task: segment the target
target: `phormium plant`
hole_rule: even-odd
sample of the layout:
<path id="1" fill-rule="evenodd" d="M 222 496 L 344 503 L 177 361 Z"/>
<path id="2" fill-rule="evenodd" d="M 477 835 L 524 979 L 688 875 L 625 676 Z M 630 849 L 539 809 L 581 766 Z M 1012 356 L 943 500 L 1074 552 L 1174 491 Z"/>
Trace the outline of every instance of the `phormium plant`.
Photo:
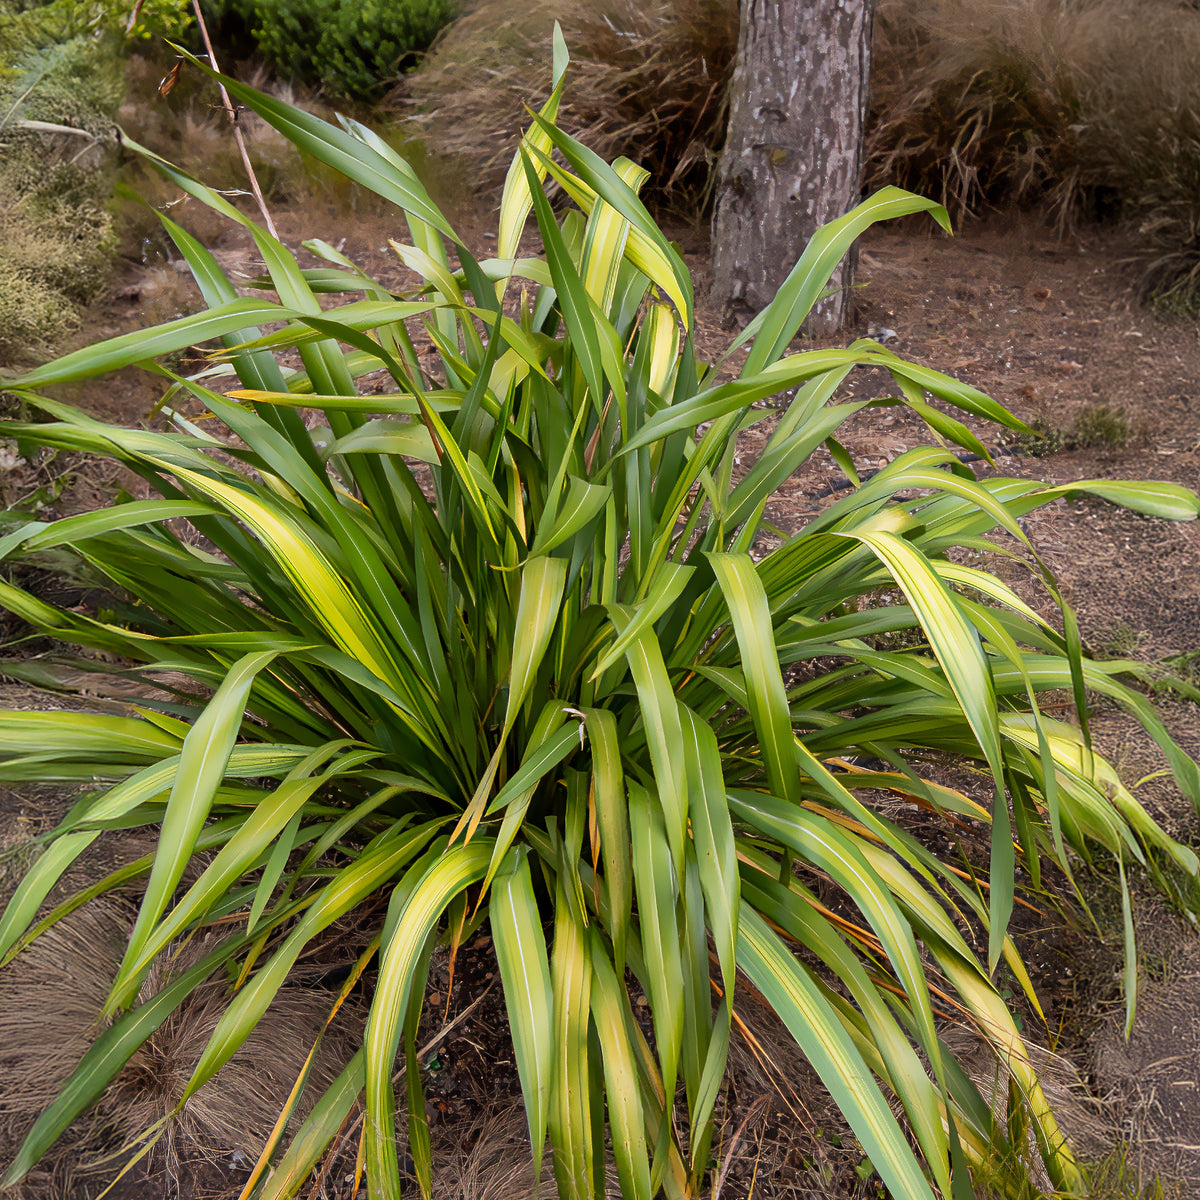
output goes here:
<path id="1" fill-rule="evenodd" d="M 1021 422 L 979 392 L 864 340 L 844 349 L 787 353 L 838 258 L 870 223 L 939 206 L 888 188 L 817 234 L 774 301 L 737 340 L 750 350 L 735 379 L 696 358 L 689 273 L 636 196 L 645 173 L 626 159 L 607 164 L 554 126 L 567 56 L 558 43 L 554 93 L 525 136 L 503 191 L 496 258 L 475 259 L 402 159 L 359 123 L 332 126 L 227 78 L 229 92 L 313 155 L 398 205 L 410 233 L 395 253 L 426 281 L 419 296 L 397 298 L 321 241 L 308 244 L 331 265 L 310 270 L 215 192 L 155 159 L 177 187 L 246 226 L 263 256 L 277 300 L 241 297 L 205 248 L 164 216 L 203 293 L 206 311 L 95 345 L 3 383 L 47 418 L 5 425 L 24 444 L 107 454 L 139 474 L 154 495 L 50 523 L 24 522 L 0 539 L 0 557 L 70 552 L 128 599 L 118 620 L 59 610 L 7 581 L 0 602 L 38 629 L 77 646 L 90 671 L 168 673 L 177 696 L 128 716 L 0 712 L 0 779 L 79 782 L 90 790 L 52 834 L 0 921 L 0 952 L 11 957 L 63 910 L 37 914 L 64 869 L 105 829 L 157 828 L 158 847 L 101 1032 L 4 1177 L 18 1180 L 202 977 L 229 972 L 229 1004 L 179 1100 L 181 1106 L 232 1057 L 312 939 L 353 909 L 386 896 L 386 915 L 359 966 L 378 958 L 364 1045 L 286 1144 L 268 1144 L 245 1195 L 292 1196 L 364 1095 L 366 1173 L 373 1198 L 400 1194 L 392 1077 L 398 1052 L 408 1056 L 409 1153 L 427 1195 L 431 1157 L 414 1042 L 431 945 L 491 926 L 536 1159 L 549 1136 L 561 1196 L 595 1196 L 603 1186 L 604 1122 L 626 1197 L 690 1196 L 701 1186 L 742 976 L 768 1000 L 806 1053 L 896 1200 L 969 1195 L 971 1169 L 1030 1125 L 1053 1181 L 1070 1189 L 1078 1175 L 992 974 L 1000 961 L 1033 994 L 1007 929 L 1019 856 L 1036 882 L 1041 862 L 1101 848 L 1122 863 L 1157 856 L 1195 873 L 1196 858 L 1159 829 L 1075 725 L 1042 714 L 1039 695 L 1102 693 L 1134 713 L 1162 746 L 1185 792 L 1200 798 L 1200 773 L 1119 674 L 1132 664 L 1085 659 L 1068 608 L 1060 634 L 997 579 L 951 554 L 1004 530 L 1039 568 L 1018 518 L 1059 496 L 1087 491 L 1161 517 L 1195 518 L 1198 498 L 1179 486 L 1101 481 L 1049 487 L 1023 479 L 976 479 L 945 446 L 908 451 L 758 561 L 750 553 L 771 493 L 864 404 L 837 401 L 838 385 L 859 365 L 890 371 L 899 397 L 943 439 L 980 453 L 978 438 L 935 402 L 1016 428 Z M 110 427 L 44 395 L 42 388 L 143 363 L 218 337 L 241 387 L 227 394 L 176 376 L 163 406 L 171 433 Z M 991 881 L 959 871 L 878 810 L 879 792 L 901 796 L 944 822 L 991 824 Z M 1011 1082 L 1012 1123 L 996 1115 L 940 1045 L 933 993 L 988 1038 Z M 215 948 L 151 997 L 140 994 L 150 963 L 199 929 Z M 758 461 L 735 473 L 737 433 L 766 414 L 754 401 L 792 394 Z M 948 756 L 979 766 L 984 802 L 922 777 L 922 764 Z M 171 405 L 182 392 L 200 399 L 213 419 L 192 423 Z M 557 220 L 542 189 L 549 174 L 575 205 Z M 531 210 L 544 254 L 517 256 Z M 423 323 L 438 364 L 418 358 L 411 323 Z M 387 390 L 362 394 L 355 381 L 382 370 Z M 637 995 L 649 1000 L 650 1031 L 634 1018 Z"/>

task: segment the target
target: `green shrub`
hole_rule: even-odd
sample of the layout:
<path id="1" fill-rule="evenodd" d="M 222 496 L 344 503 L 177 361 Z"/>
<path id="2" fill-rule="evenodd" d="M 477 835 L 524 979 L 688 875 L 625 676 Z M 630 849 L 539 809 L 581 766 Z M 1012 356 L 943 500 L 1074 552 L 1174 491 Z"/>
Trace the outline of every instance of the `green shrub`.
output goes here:
<path id="1" fill-rule="evenodd" d="M 1134 862 L 1150 852 L 1194 874 L 1197 858 L 1157 827 L 1076 725 L 1041 714 L 1038 695 L 1101 693 L 1131 711 L 1158 740 L 1189 797 L 1200 798 L 1200 773 L 1120 675 L 1135 665 L 1085 659 L 1069 616 L 1061 635 L 997 580 L 955 554 L 999 527 L 1032 554 L 1017 518 L 1060 496 L 1090 492 L 1162 517 L 1195 518 L 1198 497 L 1175 485 L 975 478 L 947 448 L 909 450 L 756 562 L 751 553 L 771 493 L 863 406 L 834 399 L 853 368 L 881 368 L 938 434 L 981 454 L 980 441 L 942 407 L 1022 427 L 987 396 L 869 342 L 791 355 L 786 349 L 854 238 L 876 220 L 940 208 L 891 188 L 818 233 L 773 302 L 738 339 L 750 352 L 732 381 L 695 356 L 692 280 L 636 195 L 645 174 L 626 160 L 609 165 L 553 126 L 562 82 L 522 144 L 502 197 L 495 259 L 475 259 L 400 157 L 354 121 L 337 128 L 228 79 L 233 97 L 403 210 L 412 243 L 395 248 L 425 287 L 398 299 L 321 241 L 309 244 L 329 265 L 308 269 L 216 192 L 157 161 L 170 180 L 253 235 L 279 299 L 240 298 L 212 255 L 164 216 L 210 307 L 205 312 L 95 345 L 3 383 L 49 419 L 0 427 L 23 446 L 71 447 L 117 458 L 157 497 L 6 533 L 0 554 L 15 564 L 51 550 L 76 554 L 125 596 L 124 619 L 64 611 L 0 581 L 0 603 L 104 671 L 164 672 L 173 697 L 127 716 L 0 712 L 0 780 L 76 781 L 91 789 L 54 833 L 0 920 L 0 953 L 10 957 L 65 909 L 31 924 L 62 872 L 105 828 L 158 830 L 140 913 L 106 1007 L 109 1023 L 23 1145 L 3 1182 L 18 1180 L 206 974 L 238 980 L 179 1104 L 234 1055 L 310 943 L 354 909 L 377 929 L 359 964 L 378 956 L 364 1046 L 313 1108 L 257 1194 L 293 1195 L 365 1092 L 365 1159 L 371 1197 L 399 1196 L 393 1072 L 398 1051 L 406 1063 L 409 1154 L 425 1195 L 431 1191 L 429 1139 L 415 1042 L 432 942 L 490 925 L 537 1162 L 549 1135 L 561 1195 L 595 1195 L 607 1128 L 625 1197 L 694 1195 L 708 1167 L 714 1108 L 745 977 L 778 1013 L 821 1077 L 895 1200 L 961 1195 L 967 1170 L 1034 1134 L 1054 1185 L 1070 1191 L 1079 1177 L 992 973 L 999 964 L 1032 991 L 1007 927 L 1020 864 L 1037 885 L 1043 862 L 1067 863 L 1068 848 Z M 45 396 L 42 389 L 158 358 L 217 337 L 241 387 L 227 395 L 176 377 L 163 404 L 171 432 L 112 428 Z M 986 1037 L 1012 1084 L 1006 1122 L 950 1062 L 935 1025 L 935 993 Z M 773 412 L 754 403 L 789 390 L 792 397 L 758 460 L 735 474 L 738 431 Z M 151 999 L 140 991 L 152 962 L 195 934 L 207 955 Z M 964 821 L 992 831 L 991 875 L 937 857 Z M 920 841 L 884 814 L 880 794 L 921 806 L 931 827 Z M 982 800 L 933 781 L 933 762 L 974 764 Z M 545 255 L 514 259 L 531 208 Z M 544 191 L 547 173 L 576 204 L 556 220 Z M 409 324 L 423 323 L 438 361 L 417 354 Z M 188 421 L 178 405 L 190 395 L 212 419 Z"/>
<path id="2" fill-rule="evenodd" d="M 207 28 L 215 44 L 224 52 L 226 48 L 239 58 L 246 58 L 253 54 L 256 48 L 253 32 L 258 0 L 202 0 L 201 8 Z"/>
<path id="3" fill-rule="evenodd" d="M 0 103 L 20 114 L 7 131 L 0 129 L 0 310 L 8 319 L 0 320 L 0 362 L 13 362 L 20 354 L 43 356 L 77 324 L 76 305 L 92 300 L 108 279 L 114 240 L 108 203 L 115 178 L 115 138 L 105 138 L 100 130 L 112 131 L 111 121 L 95 104 L 107 89 L 102 71 L 93 74 L 90 87 L 76 86 L 74 78 L 51 73 L 22 88 L 24 101 L 0 83 Z M 23 121 L 39 121 L 83 130 L 83 137 L 33 132 Z"/>
<path id="4" fill-rule="evenodd" d="M 258 50 L 283 77 L 316 86 L 323 86 L 339 96 L 375 100 L 408 69 L 458 11 L 459 0 L 261 0 L 253 4 L 240 0 L 222 0 L 211 7 L 219 27 L 236 38 L 239 30 L 248 27 Z"/>
<path id="5" fill-rule="evenodd" d="M 67 307 L 92 300 L 109 276 L 110 260 L 115 241 L 105 195 L 112 185 L 112 173 L 95 166 L 91 171 L 62 163 L 47 167 L 42 139 L 29 139 L 34 145 L 8 145 L 8 157 L 0 174 L 0 257 L 7 270 L 26 280 L 36 280 L 63 296 Z M 36 181 L 28 172 L 37 171 Z"/>
<path id="6" fill-rule="evenodd" d="M 187 29 L 191 20 L 190 0 L 144 0 L 137 8 L 137 20 L 130 26 L 135 0 L 6 0 L 0 11 L 0 55 L 8 55 L 14 49 L 67 42 L 74 38 L 119 34 L 142 39 L 153 37 L 178 37 Z"/>
<path id="7" fill-rule="evenodd" d="M 115 180 L 115 114 L 123 99 L 125 31 L 133 5 L 55 0 L 42 4 L 9 3 L 0 6 L 0 360 L 9 363 L 22 354 L 42 356 L 77 323 L 76 305 L 92 301 L 108 279 L 114 240 L 109 206 Z M 187 20 L 181 0 L 147 0 L 130 35 L 179 34 Z M 46 125 L 64 127 L 67 131 L 47 130 Z"/>
<path id="8" fill-rule="evenodd" d="M 77 310 L 61 293 L 37 279 L 21 273 L 6 260 L 6 254 L 0 249 L 0 361 L 11 362 L 22 352 L 43 355 L 77 328 L 79 321 Z"/>
<path id="9" fill-rule="evenodd" d="M 109 10 L 115 12 L 127 36 L 141 40 L 165 38 L 178 41 L 192 29 L 194 18 L 190 0 L 145 0 L 137 9 L 137 18 L 131 27 L 129 23 L 133 7 L 125 0 L 109 0 Z"/>

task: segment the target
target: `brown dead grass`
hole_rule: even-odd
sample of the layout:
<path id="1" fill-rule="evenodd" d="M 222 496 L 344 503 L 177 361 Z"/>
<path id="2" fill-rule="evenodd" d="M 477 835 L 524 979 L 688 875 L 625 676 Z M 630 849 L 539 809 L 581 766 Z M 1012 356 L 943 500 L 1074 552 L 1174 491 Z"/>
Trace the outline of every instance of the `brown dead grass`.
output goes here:
<path id="1" fill-rule="evenodd" d="M 624 153 L 643 163 L 659 187 L 699 207 L 724 130 L 727 85 L 737 41 L 737 4 L 732 0 L 605 0 L 584 4 L 558 0 L 533 0 L 517 6 L 506 0 L 479 0 L 437 40 L 421 69 L 409 78 L 392 103 L 411 115 L 434 151 L 456 160 L 463 176 L 478 193 L 496 189 L 503 180 L 521 130 L 528 122 L 526 107 L 537 109 L 549 95 L 553 26 L 560 22 L 573 61 L 559 124 L 607 160 Z"/>
<path id="2" fill-rule="evenodd" d="M 1087 218 L 1120 218 L 1132 221 L 1143 239 L 1143 293 L 1184 311 L 1200 304 L 1200 76 L 1194 68 L 1200 54 L 1200 11 L 1176 0 L 883 0 L 877 12 L 866 174 L 868 189 L 890 182 L 943 201 L 957 218 L 1008 207 L 1044 206 L 1061 234 Z"/>
<path id="3" fill-rule="evenodd" d="M 960 217 L 987 207 L 1023 204 L 1049 197 L 1064 217 L 1074 214 L 1076 200 L 1070 182 L 1080 110 L 1079 78 L 1097 68 L 1104 46 L 1098 18 L 1125 7 L 1117 0 L 1065 5 L 1043 0 L 883 0 L 876 14 L 872 88 L 872 112 L 865 159 L 868 187 L 891 183 L 937 198 Z"/>
<path id="4" fill-rule="evenodd" d="M 207 1041 L 228 1002 L 228 981 L 216 976 L 200 986 L 144 1043 L 97 1103 L 57 1144 L 12 1200 L 44 1200 L 64 1193 L 72 1173 L 114 1177 L 150 1128 L 167 1117 L 163 1135 L 150 1153 L 149 1167 L 172 1180 L 197 1157 L 255 1161 L 328 1015 L 334 995 L 324 988 L 284 988 L 237 1056 L 175 1116 L 170 1115 Z M 0 1056 L 4 1085 L 0 1093 L 0 1161 L 9 1161 L 34 1120 L 49 1104 L 103 1026 L 100 1012 L 121 959 L 135 911 L 131 902 L 111 899 L 86 906 L 55 925 L 27 948 L 0 977 Z M 309 1103 L 327 1087 L 350 1056 L 363 1015 L 350 1002 L 324 1039 L 305 1093 Z M 175 957 L 158 961 L 143 987 L 142 1000 L 151 997 L 212 947 L 203 942 L 181 947 Z"/>

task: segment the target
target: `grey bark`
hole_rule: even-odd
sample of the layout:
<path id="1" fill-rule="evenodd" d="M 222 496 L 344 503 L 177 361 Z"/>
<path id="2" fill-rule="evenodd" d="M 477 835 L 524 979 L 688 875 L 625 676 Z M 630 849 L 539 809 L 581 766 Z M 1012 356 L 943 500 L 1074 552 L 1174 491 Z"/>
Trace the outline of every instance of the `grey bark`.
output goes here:
<path id="1" fill-rule="evenodd" d="M 743 0 L 727 141 L 721 157 L 713 225 L 713 301 L 729 322 L 744 320 L 768 304 L 818 227 L 848 211 L 859 200 L 862 132 L 868 94 L 872 0 Z M 840 290 L 817 308 L 807 326 L 814 333 L 840 330 L 848 315 L 854 263 L 848 258 L 831 282 Z"/>

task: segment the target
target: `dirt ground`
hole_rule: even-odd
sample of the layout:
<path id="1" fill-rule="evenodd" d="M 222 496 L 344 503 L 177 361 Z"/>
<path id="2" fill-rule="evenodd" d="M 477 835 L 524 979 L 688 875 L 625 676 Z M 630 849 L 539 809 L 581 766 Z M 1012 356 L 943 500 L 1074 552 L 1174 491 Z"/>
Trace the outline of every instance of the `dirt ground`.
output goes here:
<path id="1" fill-rule="evenodd" d="M 1038 428 L 1038 437 L 1019 439 L 994 428 L 976 429 L 996 460 L 975 469 L 1056 482 L 1093 478 L 1170 480 L 1200 486 L 1200 325 L 1155 314 L 1135 301 L 1126 241 L 1118 231 L 1092 229 L 1069 241 L 1056 240 L 1031 216 L 979 225 L 952 240 L 915 223 L 873 231 L 860 247 L 858 317 L 848 336 L 875 336 L 899 354 L 977 385 Z M 1146 881 L 1136 881 L 1143 983 L 1138 1022 L 1128 1044 L 1121 1035 L 1119 908 L 1111 880 L 1095 879 L 1092 903 L 1102 930 L 1050 917 L 1026 931 L 1051 1027 L 1030 1033 L 1064 1057 L 1045 1057 L 1053 1094 L 1064 1109 L 1064 1125 L 1086 1154 L 1101 1156 L 1124 1144 L 1113 1169 L 1148 1182 L 1158 1173 L 1183 1196 L 1200 1185 L 1200 937 L 1156 898 Z M 1169 664 L 1192 683 L 1200 669 L 1200 525 L 1156 521 L 1094 502 L 1060 502 L 1027 519 L 1028 533 L 1079 614 L 1084 640 L 1096 653 Z M 432 970 L 426 1072 L 443 1197 L 528 1195 L 518 1087 L 506 1047 L 505 1019 L 487 939 L 466 947 L 452 984 L 443 961 Z M 806 1065 L 789 1057 L 762 1013 L 749 1016 L 771 1059 L 765 1064 L 740 1044 L 723 1104 L 717 1159 L 721 1197 L 876 1197 L 876 1182 L 812 1084 Z M 169 318 L 197 303 L 190 282 L 152 236 L 132 246 L 122 278 L 88 322 L 88 341 Z M 48 516 L 94 507 L 122 481 L 110 470 L 56 461 L 30 470 L 9 456 L 0 484 L 7 505 L 38 492 Z M 284 241 L 322 235 L 392 287 L 406 286 L 406 273 L 385 248 L 393 229 L 375 214 L 331 226 L 329 214 L 281 214 Z M 131 1200 L 163 1195 L 234 1195 L 248 1164 L 243 1146 L 209 1145 L 210 1163 L 189 1166 L 184 1152 L 177 1179 L 136 1172 L 109 1194 Z M 863 471 L 929 439 L 923 425 L 894 408 L 868 409 L 845 432 L 844 443 Z M 789 532 L 838 493 L 841 471 L 823 451 L 779 491 L 766 516 Z M 1123 713 L 1101 706 L 1094 721 L 1097 738 L 1130 785 L 1162 768 L 1157 751 Z M 73 399 L 107 420 L 147 421 L 159 390 L 147 376 L 129 373 L 76 390 Z M 0 794 L 0 849 L 50 821 L 61 799 Z M 1138 789 L 1150 809 L 1175 835 L 1196 842 L 1196 816 L 1177 790 L 1157 778 Z M 1200 708 L 1168 688 L 1159 697 L 1169 728 L 1189 752 L 1200 757 Z M 92 1197 L 103 1175 L 76 1176 L 62 1163 L 27 1196 Z M 248 279 L 258 271 L 242 237 L 225 233 L 215 247 L 224 266 Z M 704 230 L 675 230 L 703 292 L 707 274 Z M 312 1194 L 342 1200 L 352 1195 L 353 1177 L 334 1169 Z M 721 349 L 731 336 L 703 312 L 702 346 Z M 885 381 L 867 372 L 850 385 L 857 397 L 886 394 Z M 746 435 L 743 462 L 758 454 L 774 417 Z M 0 684 L 0 704 L 28 706 L 26 690 Z M 0 995 L 10 1007 L 47 993 L 31 992 Z"/>

